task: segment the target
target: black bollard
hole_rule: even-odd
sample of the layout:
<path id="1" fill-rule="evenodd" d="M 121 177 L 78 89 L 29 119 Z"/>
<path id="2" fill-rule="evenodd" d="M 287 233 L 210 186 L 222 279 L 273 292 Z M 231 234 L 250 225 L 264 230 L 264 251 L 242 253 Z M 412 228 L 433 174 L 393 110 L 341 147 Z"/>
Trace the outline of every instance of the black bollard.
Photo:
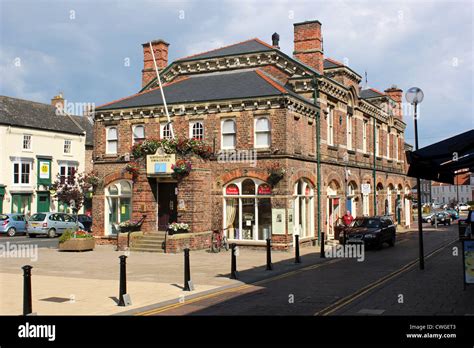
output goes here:
<path id="1" fill-rule="evenodd" d="M 232 245 L 231 243 L 231 270 L 230 279 L 238 279 L 237 272 L 237 264 L 235 251 L 236 245 L 234 242 Z"/>
<path id="2" fill-rule="evenodd" d="M 27 315 L 32 313 L 32 301 L 31 280 L 31 270 L 33 267 L 29 265 L 26 265 L 22 267 L 22 268 L 24 272 L 23 277 L 24 275 L 24 280 L 23 301 L 23 315 Z"/>
<path id="3" fill-rule="evenodd" d="M 189 251 L 191 251 L 187 248 L 185 249 L 184 250 L 185 261 L 184 264 L 184 286 L 183 291 L 191 291 L 191 289 L 189 283 L 191 281 L 190 270 L 190 266 Z"/>
<path id="4" fill-rule="evenodd" d="M 301 263 L 299 248 L 299 235 L 295 235 L 295 263 Z"/>
<path id="5" fill-rule="evenodd" d="M 320 250 L 320 258 L 325 258 L 325 252 L 324 248 L 325 242 L 324 238 L 325 234 L 324 232 L 321 233 Z"/>
<path id="6" fill-rule="evenodd" d="M 271 239 L 269 238 L 267 239 L 266 240 L 266 249 L 267 261 L 266 270 L 272 270 L 271 253 Z"/>
<path id="7" fill-rule="evenodd" d="M 127 256 L 123 255 L 121 255 L 120 257 L 119 255 L 120 263 L 120 276 L 119 297 L 119 301 L 118 306 L 125 306 L 124 296 L 127 292 L 126 285 L 126 260 Z"/>

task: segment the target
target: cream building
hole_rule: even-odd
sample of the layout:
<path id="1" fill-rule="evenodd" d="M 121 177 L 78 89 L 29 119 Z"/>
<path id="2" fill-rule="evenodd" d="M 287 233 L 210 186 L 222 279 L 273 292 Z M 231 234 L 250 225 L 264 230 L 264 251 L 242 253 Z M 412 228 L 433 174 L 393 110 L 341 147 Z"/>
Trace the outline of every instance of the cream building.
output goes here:
<path id="1" fill-rule="evenodd" d="M 66 211 L 68 207 L 58 203 L 50 191 L 49 186 L 56 180 L 58 175 L 66 177 L 76 171 L 85 172 L 86 147 L 89 147 L 87 133 L 92 131 L 92 125 L 86 117 L 57 114 L 55 106 L 10 97 L 0 96 L 0 213 L 29 213 L 53 211 Z M 52 102 L 63 102 L 62 96 L 57 96 Z"/>

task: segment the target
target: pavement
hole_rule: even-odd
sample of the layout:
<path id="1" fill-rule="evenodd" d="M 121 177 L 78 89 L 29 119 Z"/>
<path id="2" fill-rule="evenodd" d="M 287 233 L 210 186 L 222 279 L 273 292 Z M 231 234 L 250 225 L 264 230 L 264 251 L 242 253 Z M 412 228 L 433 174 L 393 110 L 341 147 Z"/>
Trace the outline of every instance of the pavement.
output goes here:
<path id="1" fill-rule="evenodd" d="M 417 234 L 413 231 L 400 232 L 396 248 L 386 247 L 378 251 L 367 251 L 363 263 L 353 259 L 320 259 L 319 247 L 302 247 L 300 251 L 303 263 L 295 265 L 293 252 L 272 251 L 273 271 L 265 271 L 266 251 L 240 248 L 237 260 L 239 280 L 229 280 L 230 262 L 230 251 L 215 254 L 205 250 L 191 252 L 191 277 L 195 287 L 193 292 L 182 291 L 184 255 L 134 252 L 128 253 L 115 251 L 115 246 L 99 245 L 94 251 L 78 253 L 60 252 L 51 246 L 45 248 L 39 247 L 36 261 L 18 257 L 2 258 L 0 272 L 0 315 L 18 315 L 22 313 L 22 303 L 23 279 L 21 267 L 26 264 L 32 265 L 33 311 L 40 315 L 100 315 L 150 313 L 158 312 L 171 315 L 190 314 L 215 315 L 251 314 L 280 315 L 287 314 L 314 315 L 413 260 L 417 258 Z M 426 254 L 449 243 L 457 236 L 457 225 L 437 229 L 426 228 L 425 241 Z M 119 287 L 119 255 L 127 254 L 127 289 L 132 301 L 132 306 L 120 307 L 116 304 Z M 370 297 L 351 313 L 356 313 L 362 309 L 383 309 L 385 314 L 393 311 L 386 304 L 392 293 L 380 293 L 379 305 L 370 307 Z M 426 285 L 436 288 L 436 284 L 415 281 L 416 275 L 406 286 L 407 301 Z M 445 272 L 462 284 L 460 265 L 448 258 L 440 263 L 454 262 Z M 18 238 L 19 244 L 24 244 L 21 237 L 0 238 L 0 245 Z M 459 298 L 458 289 L 447 289 L 445 285 L 440 291 L 449 291 L 450 296 Z M 428 310 L 431 306 L 418 303 L 419 313 Z M 435 275 L 432 280 L 441 279 L 446 275 Z M 341 307 L 334 314 L 345 314 Z M 434 296 L 442 299 L 441 292 Z M 45 244 L 40 240 L 31 243 Z M 427 265 L 431 268 L 431 259 Z M 460 299 L 461 308 L 464 302 Z M 426 272 L 426 280 L 430 273 Z"/>

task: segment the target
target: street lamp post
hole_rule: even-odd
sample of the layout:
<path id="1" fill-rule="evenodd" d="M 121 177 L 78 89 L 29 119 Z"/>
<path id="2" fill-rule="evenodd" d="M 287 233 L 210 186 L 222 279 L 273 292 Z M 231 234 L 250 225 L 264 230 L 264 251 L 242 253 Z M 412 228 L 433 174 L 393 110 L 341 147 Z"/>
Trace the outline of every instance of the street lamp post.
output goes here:
<path id="1" fill-rule="evenodd" d="M 415 143 L 415 150 L 419 150 L 418 141 L 418 136 L 417 113 L 417 105 L 423 101 L 424 95 L 423 91 L 417 87 L 411 87 L 406 93 L 406 100 L 414 106 L 414 121 Z M 417 183 L 417 199 L 418 221 L 419 243 L 419 261 L 420 269 L 423 270 L 424 268 L 424 258 L 423 235 L 422 223 L 421 192 L 421 181 L 418 175 L 416 179 Z"/>

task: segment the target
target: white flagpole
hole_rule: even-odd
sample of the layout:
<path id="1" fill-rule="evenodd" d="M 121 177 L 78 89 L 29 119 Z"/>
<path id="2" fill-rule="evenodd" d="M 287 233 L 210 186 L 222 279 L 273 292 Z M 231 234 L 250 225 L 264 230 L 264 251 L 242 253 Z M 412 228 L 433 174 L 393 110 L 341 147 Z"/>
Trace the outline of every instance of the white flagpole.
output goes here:
<path id="1" fill-rule="evenodd" d="M 168 109 L 164 93 L 162 86 L 160 77 L 155 57 L 153 48 L 151 42 L 149 42 L 150 49 L 151 51 L 155 69 L 158 81 L 161 94 L 165 110 L 165 112 L 168 122 L 169 125 L 172 138 L 174 139 L 174 134 L 173 127 L 168 111 Z"/>

